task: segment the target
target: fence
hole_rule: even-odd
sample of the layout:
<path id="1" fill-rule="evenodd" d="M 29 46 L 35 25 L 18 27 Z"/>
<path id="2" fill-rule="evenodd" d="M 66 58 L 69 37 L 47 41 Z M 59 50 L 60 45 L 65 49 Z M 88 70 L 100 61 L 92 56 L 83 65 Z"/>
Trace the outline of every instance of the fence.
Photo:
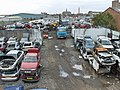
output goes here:
<path id="1" fill-rule="evenodd" d="M 23 33 L 29 33 L 30 37 L 32 34 L 33 30 L 0 30 L 0 37 L 7 37 L 8 38 L 12 36 L 16 36 L 18 39 L 22 39 L 20 38 L 23 37 Z"/>

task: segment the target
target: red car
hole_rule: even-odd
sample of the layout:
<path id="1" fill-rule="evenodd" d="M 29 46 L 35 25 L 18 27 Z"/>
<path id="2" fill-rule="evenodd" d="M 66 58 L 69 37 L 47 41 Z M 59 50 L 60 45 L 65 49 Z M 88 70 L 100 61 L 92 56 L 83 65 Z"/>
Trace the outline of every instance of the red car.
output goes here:
<path id="1" fill-rule="evenodd" d="M 7 46 L 8 45 L 4 42 L 0 42 L 0 51 L 6 52 L 5 51 L 5 50 Z"/>
<path id="2" fill-rule="evenodd" d="M 21 69 L 21 77 L 23 81 L 39 81 L 40 73 L 41 70 L 40 69 L 41 65 L 40 67 L 40 57 L 39 50 L 36 48 L 30 48 L 29 47 L 28 52 L 25 57 L 23 61 L 22 60 Z"/>
<path id="3" fill-rule="evenodd" d="M 48 38 L 48 32 L 44 32 L 43 34 L 43 38 Z"/>

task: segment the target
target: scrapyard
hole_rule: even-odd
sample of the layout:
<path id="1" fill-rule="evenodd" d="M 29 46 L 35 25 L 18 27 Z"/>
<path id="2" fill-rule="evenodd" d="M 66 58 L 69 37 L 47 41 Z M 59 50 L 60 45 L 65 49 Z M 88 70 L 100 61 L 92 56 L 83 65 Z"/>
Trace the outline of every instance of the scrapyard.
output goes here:
<path id="1" fill-rule="evenodd" d="M 24 88 L 22 90 L 42 89 L 49 90 L 119 90 L 119 77 L 120 79 L 119 65 L 120 61 L 118 51 L 119 53 L 119 47 L 115 47 L 114 43 L 119 40 L 117 35 L 117 31 L 113 37 L 115 38 L 109 38 L 107 34 L 111 31 L 109 29 L 98 27 L 100 28 L 94 28 L 92 27 L 87 29 L 85 28 L 75 28 L 77 27 L 68 28 L 68 26 L 56 26 L 56 29 L 51 30 L 47 28 L 44 29 L 40 28 L 31 28 L 26 32 L 26 29 L 22 29 L 20 30 L 14 29 L 13 35 L 24 30 L 24 33 L 20 35 L 20 32 L 19 35 L 21 37 L 13 36 L 10 37 L 6 35 L 7 39 L 8 38 L 12 38 L 11 42 L 8 43 L 9 39 L 6 40 L 8 41 L 2 41 L 8 45 L 11 44 L 9 43 L 15 43 L 19 44 L 19 48 L 10 48 L 8 51 L 7 46 L 3 52 L 1 48 L 1 51 L 5 54 L 1 54 L 0 59 L 1 57 L 0 65 L 1 77 L 0 86 L 3 90 L 12 87 Z M 58 38 L 57 33 L 58 28 L 62 28 L 66 29 L 67 34 L 66 38 Z M 25 39 L 26 38 L 24 42 L 19 42 L 18 38 L 20 39 L 24 37 L 27 32 Z M 44 30 L 48 32 L 48 37 L 44 38 Z M 11 32 L 9 30 L 4 30 L 4 34 L 7 31 Z M 13 44 L 12 47 L 16 47 Z"/>

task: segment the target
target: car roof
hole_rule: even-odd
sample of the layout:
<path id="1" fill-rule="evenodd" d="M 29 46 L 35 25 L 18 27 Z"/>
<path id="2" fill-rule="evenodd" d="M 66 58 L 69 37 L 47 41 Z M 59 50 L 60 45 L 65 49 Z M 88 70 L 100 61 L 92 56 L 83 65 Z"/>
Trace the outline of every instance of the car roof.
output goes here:
<path id="1" fill-rule="evenodd" d="M 6 54 L 15 54 L 19 52 L 21 50 L 11 50 Z"/>
<path id="2" fill-rule="evenodd" d="M 93 41 L 93 39 L 91 38 L 86 38 L 85 41 L 90 40 L 88 41 Z"/>
<path id="3" fill-rule="evenodd" d="M 87 35 L 83 37 L 86 39 L 87 38 L 91 38 L 91 36 Z"/>
<path id="4" fill-rule="evenodd" d="M 120 49 L 116 49 L 116 51 L 120 52 Z"/>
<path id="5" fill-rule="evenodd" d="M 0 42 L 0 44 L 4 44 L 6 42 Z"/>
<path id="6" fill-rule="evenodd" d="M 34 43 L 32 42 L 26 41 L 28 42 L 24 42 L 24 44 L 27 43 Z"/>
<path id="7" fill-rule="evenodd" d="M 107 49 L 105 48 L 100 47 L 95 49 L 98 51 L 107 51 Z"/>
<path id="8" fill-rule="evenodd" d="M 114 43 L 120 44 L 120 41 L 114 41 Z"/>
<path id="9" fill-rule="evenodd" d="M 27 53 L 26 56 L 37 56 L 39 54 L 35 53 Z"/>
<path id="10" fill-rule="evenodd" d="M 109 40 L 109 38 L 105 36 L 98 36 L 99 39 L 105 39 Z"/>
<path id="11" fill-rule="evenodd" d="M 4 37 L 0 37 L 0 40 L 4 40 L 6 38 Z"/>

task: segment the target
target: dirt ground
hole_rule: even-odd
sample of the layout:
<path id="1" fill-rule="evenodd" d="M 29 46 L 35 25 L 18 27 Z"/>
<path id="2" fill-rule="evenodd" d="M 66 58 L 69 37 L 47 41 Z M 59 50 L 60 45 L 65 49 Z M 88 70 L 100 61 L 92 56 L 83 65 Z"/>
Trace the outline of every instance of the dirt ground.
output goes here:
<path id="1" fill-rule="evenodd" d="M 81 55 L 80 54 L 73 46 L 73 39 L 69 36 L 68 35 L 67 39 L 57 39 L 54 31 L 49 32 L 52 34 L 53 38 L 54 39 L 47 40 L 49 39 L 44 39 L 42 48 L 41 49 L 41 62 L 43 66 L 43 70 L 42 70 L 39 82 L 33 83 L 25 83 L 21 81 L 21 79 L 15 82 L 6 82 L 0 81 L 1 88 L 7 85 L 16 85 L 21 84 L 19 85 L 24 85 L 25 90 L 29 90 L 33 88 L 45 88 L 49 90 L 120 90 L 120 86 L 119 81 L 114 75 L 110 74 L 105 74 L 97 75 L 93 69 L 89 64 L 87 61 L 83 60 Z M 39 36 L 39 31 L 37 31 L 38 34 Z"/>

